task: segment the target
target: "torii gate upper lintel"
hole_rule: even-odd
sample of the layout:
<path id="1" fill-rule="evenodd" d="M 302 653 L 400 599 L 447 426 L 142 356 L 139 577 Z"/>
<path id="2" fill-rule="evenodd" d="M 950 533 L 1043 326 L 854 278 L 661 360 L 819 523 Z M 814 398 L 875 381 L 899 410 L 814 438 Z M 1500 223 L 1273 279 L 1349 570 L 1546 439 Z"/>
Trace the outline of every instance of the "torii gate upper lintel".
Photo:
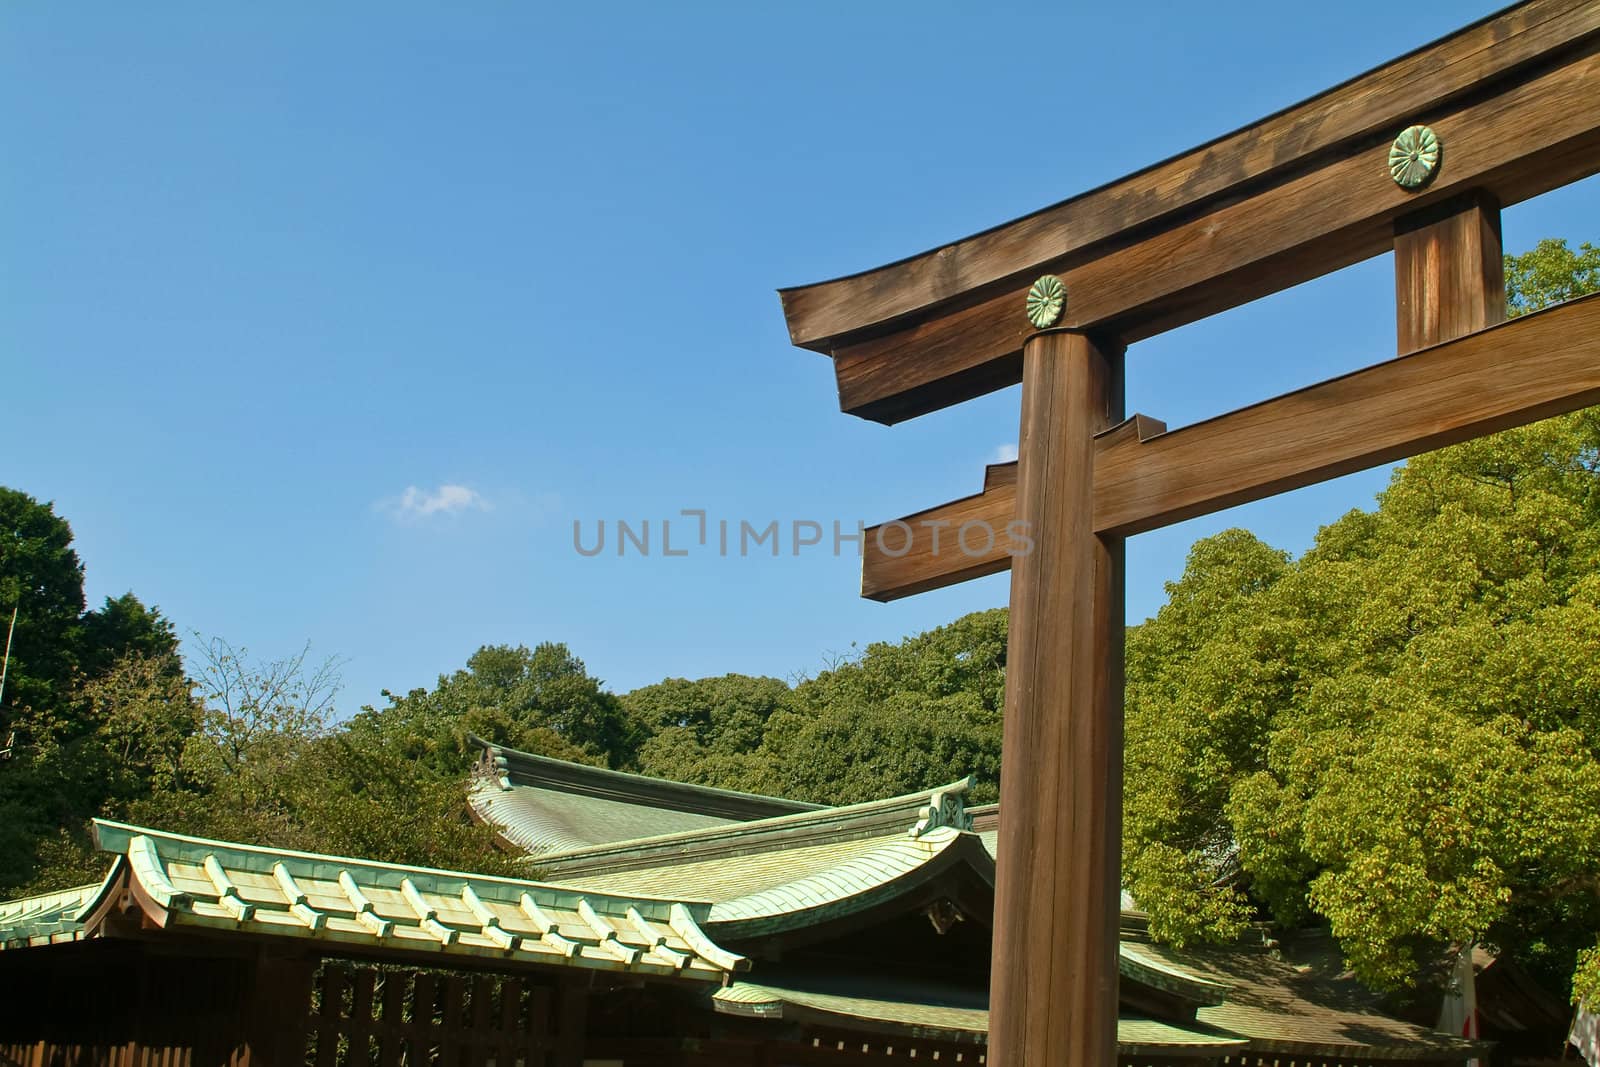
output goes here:
<path id="1" fill-rule="evenodd" d="M 1011 604 L 988 1062 L 1013 1067 L 1097 1067 L 1115 1062 L 1122 752 L 1123 537 L 1600 401 L 1600 294 L 1505 323 L 1499 209 L 1600 171 L 1600 5 L 1591 0 L 1527 0 L 1262 121 L 1115 182 L 984 233 L 873 271 L 781 292 L 792 341 L 832 356 L 842 411 L 891 424 L 1022 381 L 1018 463 L 988 469 L 982 492 L 897 521 L 891 548 L 875 527 L 864 540 L 862 594 L 883 601 L 1011 568 Z M 1388 251 L 1395 253 L 1398 358 L 1173 432 L 1146 416 L 1122 419 L 1125 345 Z M 993 532 L 1021 522 L 1027 550 L 991 537 L 975 551 L 950 534 L 974 522 Z"/>

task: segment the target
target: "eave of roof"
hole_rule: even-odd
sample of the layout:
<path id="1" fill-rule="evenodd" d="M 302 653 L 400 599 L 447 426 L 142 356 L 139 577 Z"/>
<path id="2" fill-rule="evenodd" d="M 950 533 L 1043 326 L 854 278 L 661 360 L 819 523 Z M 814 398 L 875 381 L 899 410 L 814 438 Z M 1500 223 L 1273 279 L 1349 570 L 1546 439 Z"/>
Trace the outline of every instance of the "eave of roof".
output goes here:
<path id="1" fill-rule="evenodd" d="M 105 883 L 104 881 L 0 903 L 0 948 L 16 948 L 78 940 L 82 935 L 82 924 L 78 921 L 86 908 L 98 898 Z"/>
<path id="2" fill-rule="evenodd" d="M 860 980 L 847 976 L 822 978 L 780 974 L 756 982 L 741 979 L 717 991 L 712 998 L 714 1009 L 720 1013 L 757 1018 L 783 1019 L 803 1023 L 955 1043 L 982 1044 L 988 1042 L 988 1000 L 984 991 L 874 978 L 870 989 Z M 1182 1024 L 1126 1014 L 1118 1020 L 1118 1052 L 1124 1055 L 1169 1054 L 1186 1051 L 1218 1053 L 1247 1046 L 1247 1039 L 1199 1024 Z"/>
<path id="3" fill-rule="evenodd" d="M 970 826 L 962 801 L 971 779 L 964 779 L 942 787 L 887 799 L 809 811 L 770 818 L 608 843 L 538 856 L 539 868 L 562 879 L 602 872 L 608 873 L 713 859 L 726 859 L 828 843 L 886 836 L 912 836 L 945 825 L 966 831 Z"/>
<path id="4" fill-rule="evenodd" d="M 992 886 L 993 868 L 973 835 L 943 826 L 916 838 L 904 837 L 876 843 L 821 870 L 790 879 L 779 886 L 714 903 L 707 917 L 707 928 L 728 941 L 766 936 L 785 931 L 829 923 L 888 904 L 934 881 L 956 866 L 967 865 Z"/>
<path id="5" fill-rule="evenodd" d="M 493 778 L 478 776 L 469 785 L 468 803 L 474 818 L 494 829 L 506 850 L 535 857 L 554 852 L 566 852 L 650 834 L 680 832 L 727 824 L 728 820 L 713 816 L 656 808 L 599 797 L 570 794 L 559 790 L 523 785 L 501 788 Z"/>
<path id="6" fill-rule="evenodd" d="M 551 758 L 496 745 L 475 736 L 470 739 L 484 751 L 468 802 L 476 818 L 496 828 L 505 846 L 532 854 L 569 851 L 617 841 L 818 810 L 820 806 L 804 802 L 666 780 Z"/>
<path id="7" fill-rule="evenodd" d="M 658 778 L 567 761 L 496 745 L 472 734 L 470 741 L 480 747 L 505 787 L 519 784 L 542 785 L 578 795 L 594 796 L 740 821 L 819 809 L 824 805 Z"/>
<path id="8" fill-rule="evenodd" d="M 700 927 L 710 909 L 707 903 L 580 891 L 536 882 L 274 849 L 176 835 L 97 819 L 94 828 L 100 848 L 123 855 L 126 886 L 151 922 L 162 929 L 181 927 L 208 933 L 300 938 L 400 954 L 490 958 L 502 965 L 567 966 L 714 981 L 749 966 L 748 959 L 717 947 Z"/>

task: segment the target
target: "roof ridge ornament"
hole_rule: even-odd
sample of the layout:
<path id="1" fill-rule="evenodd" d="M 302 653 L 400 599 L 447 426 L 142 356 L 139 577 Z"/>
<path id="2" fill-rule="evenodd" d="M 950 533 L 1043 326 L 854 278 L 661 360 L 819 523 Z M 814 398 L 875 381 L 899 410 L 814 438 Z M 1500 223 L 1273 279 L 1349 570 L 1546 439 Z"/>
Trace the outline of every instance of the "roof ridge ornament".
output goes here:
<path id="1" fill-rule="evenodd" d="M 474 763 L 471 770 L 472 776 L 495 780 L 502 791 L 512 790 L 509 761 L 502 747 L 468 730 L 466 739 L 470 745 L 478 746 L 481 750 L 480 755 Z"/>
<path id="2" fill-rule="evenodd" d="M 918 811 L 919 819 L 909 832 L 910 838 L 917 839 L 936 829 L 947 827 L 964 832 L 972 831 L 972 818 L 965 810 L 964 795 L 970 782 L 968 777 L 955 785 L 931 791 L 929 804 Z"/>

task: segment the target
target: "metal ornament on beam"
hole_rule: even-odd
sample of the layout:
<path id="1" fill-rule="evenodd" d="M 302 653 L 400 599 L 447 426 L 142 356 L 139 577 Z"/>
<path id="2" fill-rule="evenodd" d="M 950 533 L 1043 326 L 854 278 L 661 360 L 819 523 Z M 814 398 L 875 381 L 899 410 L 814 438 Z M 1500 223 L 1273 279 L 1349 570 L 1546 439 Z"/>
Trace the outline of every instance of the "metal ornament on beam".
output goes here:
<path id="1" fill-rule="evenodd" d="M 1046 274 L 1035 281 L 1027 294 L 1025 309 L 1028 320 L 1036 329 L 1043 330 L 1057 326 L 1066 310 L 1068 292 L 1058 276 Z"/>
<path id="2" fill-rule="evenodd" d="M 1437 173 L 1442 154 L 1442 145 L 1432 129 L 1425 125 L 1413 125 L 1402 132 L 1395 140 L 1389 154 L 1389 171 L 1396 184 L 1410 191 L 1416 191 L 1428 184 Z"/>

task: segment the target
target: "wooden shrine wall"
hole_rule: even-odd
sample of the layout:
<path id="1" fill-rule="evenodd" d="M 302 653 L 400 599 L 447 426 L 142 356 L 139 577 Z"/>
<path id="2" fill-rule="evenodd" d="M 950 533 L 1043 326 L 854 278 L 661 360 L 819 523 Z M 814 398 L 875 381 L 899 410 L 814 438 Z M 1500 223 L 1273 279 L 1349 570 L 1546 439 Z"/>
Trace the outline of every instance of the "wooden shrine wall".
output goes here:
<path id="1" fill-rule="evenodd" d="M 584 999 L 581 991 L 494 975 L 439 974 L 400 968 L 353 967 L 326 963 L 314 990 L 308 1021 L 307 1062 L 310 1067 L 393 1067 L 435 1064 L 444 1067 L 554 1067 L 582 1059 Z"/>
<path id="2" fill-rule="evenodd" d="M 581 988 L 547 979 L 359 965 L 344 961 L 243 956 L 225 957 L 167 954 L 137 942 L 97 941 L 0 952 L 0 1067 L 402 1067 L 575 1067 L 582 1062 L 587 994 Z"/>

